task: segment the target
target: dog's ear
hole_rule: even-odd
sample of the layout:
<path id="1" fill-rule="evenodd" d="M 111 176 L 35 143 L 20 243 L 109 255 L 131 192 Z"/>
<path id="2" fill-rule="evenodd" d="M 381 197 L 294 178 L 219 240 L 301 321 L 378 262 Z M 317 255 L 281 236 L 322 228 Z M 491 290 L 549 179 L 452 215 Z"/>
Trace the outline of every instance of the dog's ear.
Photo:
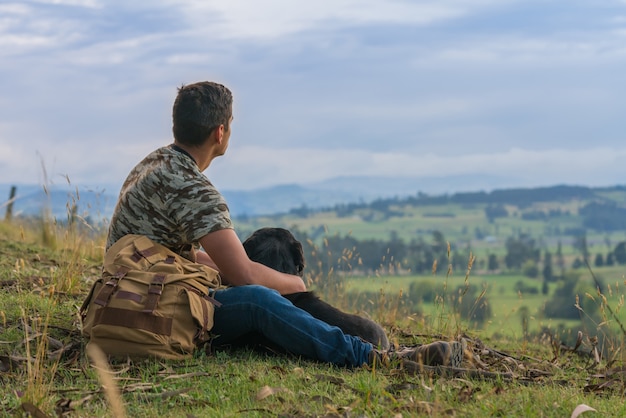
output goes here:
<path id="1" fill-rule="evenodd" d="M 305 266 L 305 259 L 302 245 L 289 230 L 282 228 L 275 228 L 274 231 L 277 236 L 281 242 L 287 245 L 286 251 L 289 253 L 284 256 L 290 255 L 293 266 L 295 269 L 298 276 L 302 277 Z"/>
<path id="2" fill-rule="evenodd" d="M 294 264 L 296 267 L 299 276 L 303 276 L 303 272 L 305 267 L 305 261 L 302 244 L 294 238 L 290 246 L 291 255 L 293 259 Z"/>

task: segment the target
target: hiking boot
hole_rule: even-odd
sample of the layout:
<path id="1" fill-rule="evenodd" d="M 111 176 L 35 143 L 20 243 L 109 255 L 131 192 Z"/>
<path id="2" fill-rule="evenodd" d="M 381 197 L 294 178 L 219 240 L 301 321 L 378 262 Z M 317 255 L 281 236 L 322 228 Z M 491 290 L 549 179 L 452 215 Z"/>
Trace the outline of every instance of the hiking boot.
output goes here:
<path id="1" fill-rule="evenodd" d="M 461 367 L 464 355 L 464 347 L 462 342 L 454 341 L 450 342 L 442 341 L 437 341 L 432 343 L 423 345 L 409 351 L 405 354 L 404 358 L 429 366 L 445 366 L 455 368 Z"/>
<path id="2" fill-rule="evenodd" d="M 378 364 L 388 366 L 392 359 L 408 360 L 430 366 L 445 366 L 455 368 L 460 368 L 464 357 L 464 346 L 463 342 L 454 341 L 450 342 L 442 341 L 438 341 L 420 346 L 415 348 L 406 348 L 402 350 L 393 352 L 377 350 L 375 349 L 370 352 L 369 365 Z"/>

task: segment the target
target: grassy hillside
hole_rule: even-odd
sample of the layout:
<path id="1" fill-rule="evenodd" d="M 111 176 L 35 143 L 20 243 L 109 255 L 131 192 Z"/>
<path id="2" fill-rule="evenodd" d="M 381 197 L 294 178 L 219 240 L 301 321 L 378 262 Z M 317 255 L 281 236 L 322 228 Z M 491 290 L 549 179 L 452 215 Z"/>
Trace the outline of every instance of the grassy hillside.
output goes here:
<path id="1" fill-rule="evenodd" d="M 626 228 L 619 226 L 615 228 L 594 229 L 585 225 L 589 219 L 581 213 L 581 209 L 594 201 L 616 209 L 615 216 L 620 219 L 626 203 L 626 190 L 621 187 L 602 189 L 573 188 L 568 194 L 556 186 L 554 190 L 532 189 L 516 191 L 500 191 L 501 196 L 495 191 L 491 195 L 481 193 L 433 197 L 382 200 L 369 204 L 335 207 L 324 210 L 304 210 L 278 215 L 236 219 L 237 227 L 243 234 L 263 226 L 295 227 L 316 237 L 322 234 L 350 234 L 358 239 L 374 239 L 387 240 L 392 233 L 406 242 L 420 237 L 429 239 L 434 230 L 440 231 L 456 247 L 463 248 L 469 245 L 477 254 L 484 249 L 495 250 L 500 247 L 508 237 L 525 233 L 539 240 L 548 248 L 555 247 L 558 241 L 562 241 L 565 251 L 572 252 L 571 244 L 578 233 L 585 233 L 590 250 L 606 251 L 606 247 L 626 239 Z M 486 213 L 488 207 L 500 204 L 507 214 L 489 219 Z"/>
<path id="2" fill-rule="evenodd" d="M 371 204 L 353 205 L 349 207 L 338 206 L 324 211 L 294 211 L 290 214 L 236 220 L 242 236 L 257 228 L 265 226 L 280 226 L 305 232 L 320 245 L 329 236 L 350 236 L 362 241 L 399 239 L 407 243 L 417 239 L 431 244 L 434 231 L 439 231 L 450 244 L 450 248 L 466 260 L 474 256 L 473 267 L 466 284 L 465 269 L 456 265 L 454 274 L 448 277 L 441 259 L 437 275 L 415 274 L 408 269 L 390 274 L 381 260 L 381 268 L 375 271 L 361 271 L 353 260 L 346 287 L 349 292 L 365 294 L 360 299 L 377 300 L 382 291 L 388 298 L 401 300 L 408 312 L 419 313 L 428 318 L 435 318 L 440 306 L 433 300 L 407 300 L 407 294 L 413 282 L 431 282 L 437 296 L 445 300 L 460 286 L 472 286 L 483 292 L 481 304 L 488 304 L 493 316 L 479 325 L 485 335 L 495 334 L 518 338 L 527 333 L 539 333 L 545 328 L 565 330 L 575 339 L 577 326 L 591 333 L 597 324 L 605 323 L 607 312 L 602 308 L 603 296 L 615 307 L 615 318 L 611 318 L 612 330 L 620 330 L 617 321 L 626 322 L 626 313 L 621 309 L 624 283 L 624 265 L 594 265 L 595 256 L 600 256 L 604 260 L 613 252 L 617 244 L 626 240 L 626 228 L 593 229 L 589 225 L 620 225 L 621 220 L 611 221 L 613 215 L 620 217 L 626 203 L 626 190 L 622 187 L 592 189 L 563 186 L 543 189 L 505 190 L 490 193 L 467 193 L 448 196 L 380 200 Z M 538 271 L 536 278 L 525 277 L 520 269 L 508 269 L 504 261 L 507 251 L 507 239 L 528 236 L 536 242 L 539 259 L 536 263 Z M 545 264 L 544 254 L 552 253 L 552 263 L 556 275 L 574 275 L 580 278 L 568 299 L 557 299 L 554 294 L 563 290 L 563 280 L 558 277 L 544 285 L 542 271 Z M 567 318 L 546 317 L 545 306 L 560 304 L 575 308 L 577 296 L 581 308 Z M 591 271 L 583 264 L 575 270 L 571 267 L 584 259 L 578 244 L 582 238 L 586 244 Z M 496 270 L 487 270 L 487 260 L 491 255 L 497 258 L 499 266 Z M 367 306 L 352 296 L 353 309 L 367 310 Z M 605 294 L 599 297 L 593 275 L 602 283 Z M 496 206 L 500 209 L 499 216 L 488 217 L 489 209 Z M 562 254 L 562 267 L 557 263 L 556 256 L 559 246 Z M 602 213 L 590 214 L 584 209 L 590 207 Z M 466 325 L 471 325 L 471 319 L 466 318 Z M 601 211 L 610 208 L 610 214 Z M 342 257 L 333 252 L 332 257 Z"/>
<path id="3" fill-rule="evenodd" d="M 371 208 L 360 211 L 349 217 L 339 217 L 335 211 L 314 212 L 305 217 L 289 214 L 278 216 L 241 219 L 235 221 L 240 232 L 250 232 L 262 226 L 279 226 L 289 228 L 297 228 L 317 236 L 323 231 L 327 234 L 351 235 L 358 239 L 373 239 L 388 240 L 392 234 L 397 234 L 398 238 L 408 241 L 419 238 L 430 239 L 433 231 L 440 231 L 456 248 L 464 248 L 468 245 L 477 252 L 502 249 L 506 238 L 524 233 L 541 240 L 548 247 L 555 248 L 558 241 L 562 241 L 565 250 L 570 253 L 574 251 L 571 246 L 575 236 L 567 231 L 581 228 L 581 218 L 575 214 L 551 219 L 547 221 L 525 220 L 518 217 L 518 207 L 507 207 L 510 216 L 489 222 L 485 215 L 485 205 L 470 207 L 455 205 L 442 205 L 429 207 L 406 207 L 395 216 L 377 219 Z M 587 230 L 587 239 L 591 250 L 606 251 L 606 241 L 613 244 L 626 239 L 626 230 L 603 232 Z M 546 207 L 544 203 L 531 205 L 534 208 Z"/>
<path id="4" fill-rule="evenodd" d="M 541 282 L 547 254 L 551 254 L 552 271 L 558 276 L 577 265 L 576 273 L 585 276 L 581 280 L 592 284 L 585 265 L 580 243 L 584 243 L 588 262 L 603 280 L 614 281 L 623 279 L 623 271 L 618 268 L 613 270 L 597 263 L 598 259 L 602 262 L 613 256 L 616 246 L 626 240 L 626 228 L 619 228 L 626 201 L 626 191 L 619 187 L 609 189 L 563 188 L 528 190 L 517 193 L 502 191 L 501 195 L 475 194 L 444 198 L 393 199 L 348 207 L 337 207 L 323 211 L 305 210 L 274 216 L 235 219 L 236 225 L 242 239 L 259 227 L 278 226 L 300 231 L 320 248 L 324 248 L 324 240 L 330 237 L 347 237 L 363 242 L 370 240 L 387 243 L 398 239 L 408 247 L 413 241 L 427 246 L 432 243 L 436 233 L 444 237 L 456 259 L 455 269 L 463 269 L 459 260 L 475 257 L 473 276 L 477 278 L 494 275 L 493 280 L 506 281 L 502 276 L 521 274 L 522 267 L 509 269 L 506 261 L 508 241 L 528 238 L 537 252 L 537 259 L 530 264 L 537 269 L 536 278 Z M 424 274 L 424 269 L 418 270 L 415 261 L 421 259 L 412 254 L 411 258 L 396 257 L 392 252 L 388 258 L 381 250 L 371 251 L 366 254 L 355 246 L 355 258 L 361 257 L 375 264 L 386 265 L 391 257 L 401 266 L 395 270 L 405 275 Z M 374 271 L 369 266 L 353 273 L 357 275 L 386 275 L 385 271 Z M 499 216 L 488 217 L 489 208 L 497 204 L 501 212 Z M 491 257 L 495 259 L 497 266 L 494 270 L 488 268 Z M 342 256 L 335 247 L 329 256 L 337 258 Z M 605 225 L 606 229 L 593 229 L 589 225 Z M 588 210 L 591 205 L 601 205 L 599 210 Z M 524 196 L 537 199 L 525 201 Z"/>
<path id="5" fill-rule="evenodd" d="M 561 346 L 558 339 L 520 338 L 519 334 L 486 335 L 484 330 L 465 323 L 445 303 L 433 304 L 434 313 L 431 317 L 409 314 L 393 303 L 392 296 L 405 284 L 391 277 L 381 277 L 388 296 L 383 305 L 374 304 L 367 312 L 385 325 L 393 342 L 403 345 L 420 344 L 438 338 L 453 338 L 462 333 L 468 343 L 464 368 L 457 370 L 415 368 L 411 363 L 372 368 L 343 369 L 292 357 L 247 350 L 198 355 L 188 362 L 142 361 L 102 364 L 98 370 L 87 361 L 77 311 L 93 279 L 98 276 L 102 255 L 103 236 L 95 231 L 84 234 L 45 224 L 27 225 L 0 223 L 0 416 L 202 416 L 213 417 L 236 416 L 437 416 L 568 416 L 581 404 L 592 406 L 600 416 L 624 416 L 622 368 L 623 336 L 617 336 L 607 357 L 595 358 L 593 333 L 581 332 L 580 346 Z M 349 310 L 354 309 L 346 292 L 338 291 L 330 301 Z M 501 327 L 515 320 L 503 314 Z M 361 277 L 346 280 L 348 289 Z M 453 280 L 465 281 L 465 274 L 454 275 Z M 381 287 L 378 281 L 372 288 L 377 293 Z M 511 295 L 508 286 L 501 295 Z"/>

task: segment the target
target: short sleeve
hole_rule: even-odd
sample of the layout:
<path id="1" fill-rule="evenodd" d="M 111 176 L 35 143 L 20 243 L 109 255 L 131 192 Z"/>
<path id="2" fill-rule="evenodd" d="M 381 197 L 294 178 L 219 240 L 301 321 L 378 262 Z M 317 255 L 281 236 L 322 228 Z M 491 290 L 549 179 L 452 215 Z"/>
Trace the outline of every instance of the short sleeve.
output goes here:
<path id="1" fill-rule="evenodd" d="M 212 232 L 224 229 L 232 229 L 233 227 L 228 206 L 224 198 L 205 176 L 195 177 L 193 181 L 186 181 L 185 186 L 178 190 L 176 195 L 170 204 L 171 212 L 176 220 L 176 224 L 179 225 L 183 240 L 190 243 L 198 242 L 200 238 Z"/>

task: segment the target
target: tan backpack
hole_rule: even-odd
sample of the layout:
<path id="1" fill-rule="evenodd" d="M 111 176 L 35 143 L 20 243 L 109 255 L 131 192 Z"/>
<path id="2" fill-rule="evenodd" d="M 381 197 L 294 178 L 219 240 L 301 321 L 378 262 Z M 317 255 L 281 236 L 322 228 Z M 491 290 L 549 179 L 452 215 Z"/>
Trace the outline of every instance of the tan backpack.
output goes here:
<path id="1" fill-rule="evenodd" d="M 98 345 L 106 354 L 118 357 L 155 357 L 169 359 L 182 359 L 190 357 L 196 348 L 211 339 L 209 332 L 213 325 L 214 304 L 218 304 L 209 294 L 209 289 L 220 287 L 219 273 L 205 265 L 192 262 L 144 236 L 127 235 L 116 242 L 105 255 L 102 277 L 94 283 L 80 310 L 82 322 L 82 334 L 90 339 L 88 343 Z"/>

